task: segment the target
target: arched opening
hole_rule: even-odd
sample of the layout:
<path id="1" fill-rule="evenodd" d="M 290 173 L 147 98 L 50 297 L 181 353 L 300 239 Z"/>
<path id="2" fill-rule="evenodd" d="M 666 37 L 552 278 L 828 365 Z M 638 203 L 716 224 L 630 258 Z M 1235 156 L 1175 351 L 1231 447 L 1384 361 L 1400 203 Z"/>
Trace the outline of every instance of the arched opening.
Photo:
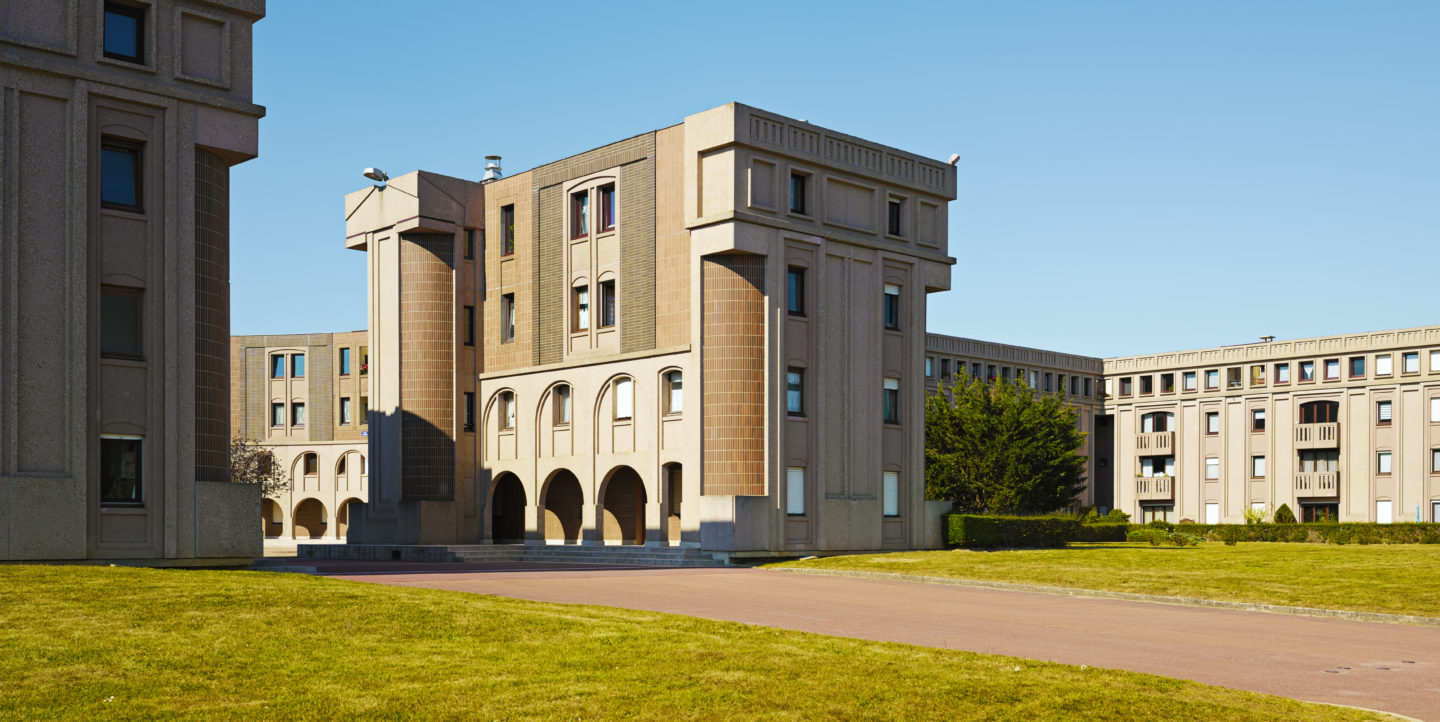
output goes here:
<path id="1" fill-rule="evenodd" d="M 622 466 L 613 471 L 605 487 L 603 502 L 602 538 L 608 543 L 633 544 L 643 544 L 645 540 L 645 491 L 638 473 L 628 466 Z"/>
<path id="2" fill-rule="evenodd" d="M 681 541 L 681 510 L 683 498 L 682 466 L 678 463 L 670 463 L 662 466 L 662 478 L 664 482 L 664 491 L 667 507 L 666 530 L 666 539 L 672 543 Z"/>
<path id="3" fill-rule="evenodd" d="M 547 542 L 559 542 L 569 544 L 579 544 L 581 534 L 583 494 L 578 479 L 570 471 L 562 469 L 554 473 L 542 493 L 541 504 L 543 508 L 544 530 L 544 537 Z"/>
<path id="4" fill-rule="evenodd" d="M 348 534 L 349 517 L 356 506 L 364 503 L 358 499 L 352 498 L 343 502 L 339 507 L 335 515 L 335 520 L 336 526 L 335 533 L 337 539 L 343 540 L 347 539 Z"/>
<path id="5" fill-rule="evenodd" d="M 498 544 L 514 544 L 523 543 L 525 530 L 524 513 L 526 502 L 524 489 L 519 479 L 514 474 L 504 473 L 496 480 L 490 501 L 491 515 L 491 542 Z"/>
<path id="6" fill-rule="evenodd" d="M 1305 424 L 1324 423 L 1336 423 L 1338 419 L 1338 401 L 1322 401 L 1303 402 L 1300 406 L 1300 418 L 1299 423 Z"/>
<path id="7" fill-rule="evenodd" d="M 262 500 L 262 533 L 267 538 L 279 538 L 283 532 L 283 509 L 276 501 L 268 498 Z"/>
<path id="8" fill-rule="evenodd" d="M 294 539 L 318 539 L 322 538 L 328 525 L 324 506 L 320 501 L 313 499 L 306 499 L 297 506 L 294 515 Z"/>

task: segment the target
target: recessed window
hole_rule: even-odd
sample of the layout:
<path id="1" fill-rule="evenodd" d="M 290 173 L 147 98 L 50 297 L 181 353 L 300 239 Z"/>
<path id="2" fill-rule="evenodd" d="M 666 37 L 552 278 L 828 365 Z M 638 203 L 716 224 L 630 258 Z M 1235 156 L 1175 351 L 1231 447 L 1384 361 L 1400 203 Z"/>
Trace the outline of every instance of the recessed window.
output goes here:
<path id="1" fill-rule="evenodd" d="M 339 414 L 340 418 L 339 423 L 342 425 L 348 425 L 352 423 L 352 399 L 349 397 L 340 397 Z"/>
<path id="2" fill-rule="evenodd" d="M 1377 402 L 1377 409 L 1376 424 L 1382 426 L 1389 426 L 1392 422 L 1392 410 L 1391 401 L 1386 400 Z"/>
<path id="3" fill-rule="evenodd" d="M 1288 363 L 1279 363 L 1275 365 L 1274 382 L 1277 386 L 1290 383 L 1290 367 Z"/>
<path id="4" fill-rule="evenodd" d="M 1440 397 L 1435 397 L 1430 399 L 1430 423 L 1440 423 Z"/>
<path id="5" fill-rule="evenodd" d="M 902 236 L 903 199 L 890 198 L 887 205 L 887 232 L 893 236 Z"/>
<path id="6" fill-rule="evenodd" d="M 1242 369 L 1238 367 L 1227 368 L 1227 388 L 1233 389 L 1242 387 Z"/>
<path id="7" fill-rule="evenodd" d="M 599 328 L 605 328 L 616 326 L 616 284 L 614 280 L 601 281 L 599 285 L 600 303 L 600 309 Z"/>
<path id="8" fill-rule="evenodd" d="M 934 357 L 925 357 L 924 373 L 927 378 L 934 378 Z"/>
<path id="9" fill-rule="evenodd" d="M 476 314 L 474 306 L 463 306 L 464 324 L 464 345 L 469 346 L 473 346 L 475 342 L 476 324 Z"/>
<path id="10" fill-rule="evenodd" d="M 139 359 L 142 355 L 142 308 L 143 290 L 102 285 L 100 301 L 100 354 L 104 356 Z"/>
<path id="11" fill-rule="evenodd" d="M 1214 390 L 1219 388 L 1219 371 L 1214 369 L 1205 371 L 1205 388 L 1208 390 Z"/>
<path id="12" fill-rule="evenodd" d="M 569 425 L 571 422 L 571 386 L 562 384 L 556 387 L 554 391 L 554 423 L 557 425 Z"/>
<path id="13" fill-rule="evenodd" d="M 1206 435 L 1218 435 L 1220 428 L 1220 416 L 1218 412 L 1205 412 L 1206 424 Z"/>
<path id="14" fill-rule="evenodd" d="M 280 379 L 285 377 L 285 371 L 286 365 L 284 355 L 280 354 L 270 356 L 270 378 L 275 379 Z"/>
<path id="15" fill-rule="evenodd" d="M 1339 359 L 1329 359 L 1324 361 L 1324 379 L 1331 380 L 1339 379 L 1340 375 L 1340 363 Z"/>
<path id="16" fill-rule="evenodd" d="M 1433 350 L 1429 352 L 1429 370 L 1432 372 L 1440 372 L 1440 350 Z"/>
<path id="17" fill-rule="evenodd" d="M 472 392 L 464 392 L 463 397 L 464 407 L 463 426 L 463 430 L 467 432 L 473 432 L 475 429 L 475 394 Z"/>
<path id="18" fill-rule="evenodd" d="M 667 400 L 666 406 L 668 414 L 678 414 L 683 412 L 683 380 L 682 371 L 669 371 L 665 376 Z"/>
<path id="19" fill-rule="evenodd" d="M 885 471 L 882 476 L 882 515 L 890 517 L 899 516 L 899 472 Z"/>
<path id="20" fill-rule="evenodd" d="M 507 256 L 513 255 L 515 251 L 515 209 L 514 204 L 502 206 L 500 211 L 501 229 L 501 256 Z"/>
<path id="21" fill-rule="evenodd" d="M 271 427 L 284 428 L 286 419 L 286 405 L 281 402 L 272 402 L 271 407 Z"/>
<path id="22" fill-rule="evenodd" d="M 589 232 L 589 189 L 571 194 L 571 238 L 579 238 L 587 236 Z"/>
<path id="23" fill-rule="evenodd" d="M 1440 449 L 1432 449 L 1432 473 L 1440 473 Z M 1433 520 L 1439 522 L 1440 522 L 1440 518 Z"/>
<path id="24" fill-rule="evenodd" d="M 1339 450 L 1299 450 L 1299 465 L 1298 472 L 1303 473 L 1326 472 L 1334 472 L 1338 470 Z"/>
<path id="25" fill-rule="evenodd" d="M 142 451 L 143 440 L 139 437 L 125 436 L 103 436 L 100 441 L 100 496 L 102 505 L 137 506 L 143 504 L 142 471 L 143 456 Z"/>
<path id="26" fill-rule="evenodd" d="M 891 284 L 884 284 L 884 304 L 883 311 L 885 328 L 894 330 L 900 328 L 900 286 Z"/>
<path id="27" fill-rule="evenodd" d="M 101 144 L 101 203 L 102 207 L 137 212 L 143 211 L 142 154 L 143 145 L 137 142 L 106 137 Z"/>
<path id="28" fill-rule="evenodd" d="M 1152 412 L 1141 415 L 1141 433 L 1165 432 L 1174 430 L 1174 416 L 1173 412 Z"/>
<path id="29" fill-rule="evenodd" d="M 896 424 L 900 423 L 899 404 L 899 380 L 894 378 L 886 378 L 883 382 L 883 419 L 885 423 Z"/>
<path id="30" fill-rule="evenodd" d="M 1165 456 L 1149 456 L 1141 458 L 1141 477 L 1157 477 L 1174 476 L 1174 455 Z"/>
<path id="31" fill-rule="evenodd" d="M 290 359 L 291 363 L 291 376 L 294 378 L 304 378 L 306 373 L 305 354 L 293 354 Z"/>
<path id="32" fill-rule="evenodd" d="M 515 297 L 513 293 L 501 295 L 501 326 L 500 330 L 502 343 L 513 341 L 515 334 L 515 311 L 514 307 Z"/>
<path id="33" fill-rule="evenodd" d="M 1205 460 L 1205 480 L 1218 480 L 1220 468 L 1218 457 L 1207 457 Z"/>
<path id="34" fill-rule="evenodd" d="M 1407 374 L 1412 373 L 1418 373 L 1420 369 L 1418 352 L 1407 352 L 1402 355 L 1402 372 Z"/>
<path id="35" fill-rule="evenodd" d="M 368 425 L 368 410 L 369 408 L 367 396 L 361 396 L 359 403 L 359 421 L 360 425 Z"/>
<path id="36" fill-rule="evenodd" d="M 613 387 L 614 395 L 614 419 L 619 420 L 628 420 L 633 418 L 633 383 L 631 379 L 622 378 L 616 380 Z"/>
<path id="37" fill-rule="evenodd" d="M 1264 432 L 1266 425 L 1266 411 L 1263 409 L 1252 409 L 1252 432 Z"/>
<path id="38" fill-rule="evenodd" d="M 790 179 L 790 212 L 798 214 L 808 214 L 807 191 L 808 175 L 799 173 L 792 173 Z"/>
<path id="39" fill-rule="evenodd" d="M 789 315 L 804 316 L 805 312 L 804 294 L 805 290 L 805 268 L 790 266 L 787 271 L 787 311 Z"/>
<path id="40" fill-rule="evenodd" d="M 291 407 L 291 427 L 303 427 L 306 422 L 306 406 L 304 402 L 292 402 Z"/>
<path id="41" fill-rule="evenodd" d="M 348 454 L 341 456 L 337 464 L 336 472 L 337 476 L 343 476 L 346 474 L 347 466 L 347 460 Z"/>
<path id="42" fill-rule="evenodd" d="M 351 348 L 345 347 L 339 348 L 339 374 L 342 376 L 347 376 L 351 374 L 352 364 L 352 357 Z"/>
<path id="43" fill-rule="evenodd" d="M 514 430 L 516 419 L 516 406 L 514 393 L 510 391 L 503 391 L 499 396 L 499 427 L 501 431 Z"/>
<path id="44" fill-rule="evenodd" d="M 1391 474 L 1391 451 L 1377 451 L 1377 474 L 1382 475 L 1387 475 Z"/>
<path id="45" fill-rule="evenodd" d="M 1249 382 L 1251 386 L 1259 386 L 1264 385 L 1266 380 L 1265 376 L 1266 368 L 1265 364 L 1256 364 L 1250 366 L 1250 380 Z"/>
<path id="46" fill-rule="evenodd" d="M 787 370 L 786 385 L 786 402 L 787 414 L 791 416 L 804 416 L 804 368 L 791 367 Z"/>
<path id="47" fill-rule="evenodd" d="M 1139 376 L 1140 390 L 1140 395 L 1149 395 L 1154 393 L 1154 380 L 1152 376 L 1149 375 Z M 1047 391 L 1049 390 L 1047 386 Z"/>
<path id="48" fill-rule="evenodd" d="M 469 260 L 474 258 L 475 250 L 475 241 L 476 233 L 475 229 L 470 229 L 466 228 L 464 232 L 463 249 L 463 258 Z"/>
<path id="49" fill-rule="evenodd" d="M 308 452 L 303 455 L 303 464 L 302 473 L 306 476 L 313 476 L 318 475 L 318 455 L 312 452 Z"/>
<path id="50" fill-rule="evenodd" d="M 589 292 L 589 287 L 584 285 L 574 287 L 572 291 L 573 301 L 573 307 L 574 331 L 583 331 L 588 330 L 590 325 L 589 318 L 590 305 Z"/>
<path id="51" fill-rule="evenodd" d="M 1351 357 L 1349 361 L 1350 375 L 1351 378 L 1362 378 L 1366 375 L 1365 365 L 1366 359 L 1362 356 Z"/>
<path id="52" fill-rule="evenodd" d="M 947 358 L 942 358 L 940 362 L 940 367 L 941 379 L 947 379 L 951 378 L 951 360 Z M 963 364 L 962 366 L 962 372 L 963 370 Z"/>
<path id="53" fill-rule="evenodd" d="M 1332 401 L 1314 401 L 1300 404 L 1300 423 L 1305 424 L 1328 423 L 1334 423 L 1338 421 L 1338 402 Z"/>
<path id="54" fill-rule="evenodd" d="M 803 516 L 805 512 L 805 469 L 801 467 L 788 467 L 786 475 L 786 509 L 787 515 L 796 516 Z"/>
<path id="55" fill-rule="evenodd" d="M 1182 387 L 1183 391 L 1197 391 L 1197 374 L 1193 371 L 1187 371 L 1182 374 Z"/>
<path id="56" fill-rule="evenodd" d="M 1315 365 L 1313 361 L 1304 361 L 1299 364 L 1301 382 L 1311 382 L 1315 380 Z"/>
<path id="57" fill-rule="evenodd" d="M 103 53 L 106 58 L 144 64 L 146 11 L 144 7 L 128 5 L 114 2 L 105 2 L 104 7 Z"/>
<path id="58" fill-rule="evenodd" d="M 1160 385 L 1162 393 L 1173 393 L 1175 390 L 1173 373 L 1160 374 Z"/>
<path id="59" fill-rule="evenodd" d="M 1121 397 L 1127 397 L 1133 395 L 1133 381 L 1131 377 L 1122 377 L 1120 380 L 1120 389 L 1119 393 Z"/>
<path id="60" fill-rule="evenodd" d="M 616 200 L 615 185 L 609 184 L 599 187 L 600 219 L 601 223 L 600 228 L 602 232 L 614 230 L 616 223 Z"/>
<path id="61" fill-rule="evenodd" d="M 1387 354 L 1377 355 L 1375 359 L 1375 372 L 1377 376 L 1389 376 L 1393 374 L 1393 366 L 1392 355 Z"/>
<path id="62" fill-rule="evenodd" d="M 1083 379 L 1083 396 L 1087 398 L 1092 396 L 1092 379 L 1088 377 Z"/>
<path id="63" fill-rule="evenodd" d="M 1266 456 L 1252 456 L 1251 478 L 1264 478 L 1266 474 Z"/>

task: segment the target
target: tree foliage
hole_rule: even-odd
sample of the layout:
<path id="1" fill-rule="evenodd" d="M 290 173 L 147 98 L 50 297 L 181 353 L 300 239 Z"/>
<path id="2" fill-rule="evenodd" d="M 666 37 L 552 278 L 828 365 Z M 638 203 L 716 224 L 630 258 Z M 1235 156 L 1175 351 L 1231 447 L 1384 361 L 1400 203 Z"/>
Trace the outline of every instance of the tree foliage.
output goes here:
<path id="1" fill-rule="evenodd" d="M 263 497 L 274 497 L 289 490 L 291 484 L 285 477 L 284 471 L 273 451 L 254 440 L 238 438 L 232 439 L 230 446 L 230 481 L 238 483 L 260 484 Z"/>
<path id="2" fill-rule="evenodd" d="M 1064 404 L 1062 395 L 1040 395 L 1019 381 L 1003 380 L 988 383 L 975 379 L 943 387 L 926 401 L 926 488 L 929 499 L 953 501 L 956 511 L 1007 514 L 1043 514 L 1073 505 L 1085 487 L 1086 456 L 1078 454 L 1086 435 L 1077 429 L 1075 411 Z"/>

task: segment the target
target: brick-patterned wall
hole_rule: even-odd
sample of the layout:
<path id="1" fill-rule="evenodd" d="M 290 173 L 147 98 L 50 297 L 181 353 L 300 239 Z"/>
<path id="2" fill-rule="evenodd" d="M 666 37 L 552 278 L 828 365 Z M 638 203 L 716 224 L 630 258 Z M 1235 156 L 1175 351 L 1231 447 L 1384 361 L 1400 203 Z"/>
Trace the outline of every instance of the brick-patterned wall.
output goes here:
<path id="1" fill-rule="evenodd" d="M 334 439 L 335 426 L 338 403 L 335 398 L 334 359 L 329 334 L 313 336 L 306 348 L 307 361 L 308 413 L 309 438 L 314 441 L 330 441 Z"/>
<path id="2" fill-rule="evenodd" d="M 535 261 L 534 218 L 530 171 L 486 184 L 484 192 L 486 236 L 483 310 L 484 326 L 483 368 L 488 372 L 522 369 L 534 365 L 536 297 L 533 266 Z M 501 256 L 502 236 L 500 208 L 511 203 L 515 206 L 515 252 L 510 256 Z M 515 337 L 509 341 L 501 342 L 501 296 L 511 293 L 515 296 Z"/>
<path id="3" fill-rule="evenodd" d="M 401 269 L 400 295 L 401 375 L 400 385 L 403 413 L 401 423 L 402 499 L 408 501 L 426 500 L 450 501 L 454 493 L 454 454 L 453 345 L 455 341 L 453 325 L 453 238 L 447 235 L 419 234 L 401 237 L 400 261 Z"/>
<path id="4" fill-rule="evenodd" d="M 655 178 L 653 157 L 622 166 L 620 170 L 619 187 L 620 280 L 618 309 L 622 352 L 644 351 L 655 348 L 656 335 L 655 320 L 656 311 Z"/>
<path id="5" fill-rule="evenodd" d="M 690 234 L 684 220 L 684 140 L 683 125 L 656 132 L 655 177 L 655 345 L 660 348 L 690 344 L 690 295 L 691 281 Z"/>
<path id="6" fill-rule="evenodd" d="M 765 406 L 764 374 L 765 310 L 764 283 L 765 257 L 746 254 L 707 255 L 702 261 L 702 324 L 703 464 L 702 493 L 709 495 L 765 495 L 764 438 Z"/>
<path id="7" fill-rule="evenodd" d="M 534 363 L 540 365 L 561 362 L 563 358 L 566 332 L 564 316 L 569 293 L 565 282 L 565 251 L 569 242 L 563 237 L 563 195 L 561 186 L 556 185 L 537 190 L 533 193 L 535 233 L 531 242 L 535 256 L 535 346 Z"/>
<path id="8" fill-rule="evenodd" d="M 219 155 L 197 148 L 195 152 L 195 252 L 196 256 L 195 279 L 195 385 L 195 480 L 228 481 L 228 454 L 230 430 L 229 255 L 229 168 Z"/>

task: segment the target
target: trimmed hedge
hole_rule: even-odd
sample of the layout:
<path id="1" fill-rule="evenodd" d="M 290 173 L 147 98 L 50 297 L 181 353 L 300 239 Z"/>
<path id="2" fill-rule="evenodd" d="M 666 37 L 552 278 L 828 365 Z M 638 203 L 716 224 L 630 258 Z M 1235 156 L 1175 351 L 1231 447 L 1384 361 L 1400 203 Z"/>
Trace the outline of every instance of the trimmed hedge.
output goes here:
<path id="1" fill-rule="evenodd" d="M 1203 524 L 1177 524 L 1175 531 L 1195 535 L 1207 540 L 1231 542 L 1281 542 L 1359 544 L 1440 544 L 1440 523 L 1412 523 L 1387 524 L 1369 523 L 1240 524 L 1207 525 Z"/>
<path id="2" fill-rule="evenodd" d="M 950 514 L 945 516 L 947 544 L 954 547 L 973 548 L 1035 548 L 1064 547 L 1065 543 L 1078 535 L 1081 525 L 1078 519 L 1065 517 L 1015 517 Z"/>
<path id="3" fill-rule="evenodd" d="M 1090 524 L 1082 524 L 1068 540 L 1075 542 L 1122 542 L 1126 540 L 1131 525 L 1124 523 L 1094 523 Z"/>
<path id="4" fill-rule="evenodd" d="M 1126 538 L 1128 542 L 1147 542 L 1152 546 L 1158 546 L 1165 544 L 1176 546 L 1193 546 L 1202 542 L 1200 537 L 1182 532 L 1172 532 L 1160 527 L 1147 526 L 1129 532 Z"/>

